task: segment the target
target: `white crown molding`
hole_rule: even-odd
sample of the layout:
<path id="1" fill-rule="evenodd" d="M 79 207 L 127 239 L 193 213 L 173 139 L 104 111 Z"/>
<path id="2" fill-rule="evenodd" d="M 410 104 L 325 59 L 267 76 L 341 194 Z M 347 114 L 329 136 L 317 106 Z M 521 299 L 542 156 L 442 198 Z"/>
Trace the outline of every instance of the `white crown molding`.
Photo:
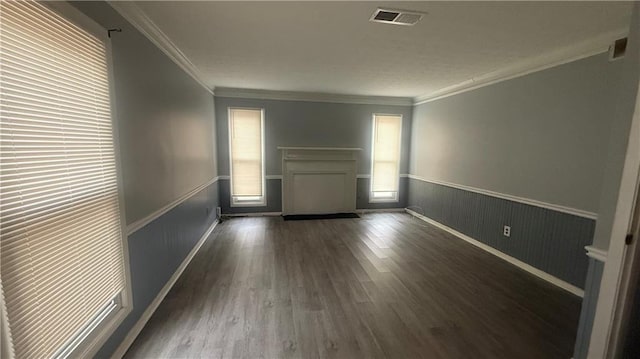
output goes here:
<path id="1" fill-rule="evenodd" d="M 409 178 L 421 181 L 445 186 L 449 187 L 477 193 L 493 197 L 504 199 L 511 201 L 548 209 L 581 217 L 596 220 L 598 215 L 595 213 L 587 211 L 555 204 L 549 203 L 527 198 L 492 191 L 484 189 L 437 180 L 423 178 L 415 175 L 409 174 Z"/>
<path id="2" fill-rule="evenodd" d="M 127 235 L 129 236 L 169 211 L 201 191 L 207 187 L 218 181 L 223 176 L 215 177 L 191 190 L 165 206 L 155 211 L 147 216 L 128 225 L 127 224 L 126 231 Z"/>
<path id="3" fill-rule="evenodd" d="M 304 92 L 281 91 L 229 88 L 215 87 L 215 97 L 259 99 L 264 100 L 296 101 L 359 104 L 386 105 L 401 106 L 413 106 L 413 99 L 408 97 L 367 96 Z"/>
<path id="4" fill-rule="evenodd" d="M 595 246 L 585 246 L 585 248 L 589 257 L 604 263 L 606 260 L 608 255 L 608 251 L 594 247 Z"/>
<path id="5" fill-rule="evenodd" d="M 108 4 L 113 8 L 162 51 L 174 62 L 186 72 L 205 89 L 213 95 L 213 90 L 205 82 L 202 75 L 197 68 L 187 57 L 170 39 L 134 2 L 124 1 L 108 1 Z"/>
<path id="6" fill-rule="evenodd" d="M 605 33 L 597 37 L 560 49 L 534 57 L 522 60 L 502 68 L 458 83 L 435 91 L 429 94 L 414 98 L 414 105 L 418 105 L 437 100 L 501 82 L 575 61 L 601 53 L 608 51 L 608 48 L 612 41 L 628 35 L 628 27 Z"/>
<path id="7" fill-rule="evenodd" d="M 410 214 L 463 240 L 520 268 L 542 279 L 567 291 L 579 297 L 584 297 L 584 291 L 577 287 L 548 273 L 543 271 L 517 259 L 486 244 L 464 234 L 454 229 L 432 219 L 406 208 L 405 211 Z"/>

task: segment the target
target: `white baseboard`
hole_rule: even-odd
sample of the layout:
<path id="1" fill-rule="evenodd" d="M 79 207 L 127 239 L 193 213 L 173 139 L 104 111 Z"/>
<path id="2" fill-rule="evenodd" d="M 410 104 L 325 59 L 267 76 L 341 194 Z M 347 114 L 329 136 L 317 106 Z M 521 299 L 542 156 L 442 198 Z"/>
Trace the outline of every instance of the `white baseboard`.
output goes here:
<path id="1" fill-rule="evenodd" d="M 585 292 L 581 289 L 554 276 L 506 254 L 496 249 L 451 228 L 439 222 L 406 208 L 406 212 L 428 223 L 454 235 L 465 241 L 486 251 L 522 269 L 540 278 L 565 290 L 577 296 L 583 297 Z"/>
<path id="2" fill-rule="evenodd" d="M 382 209 L 356 209 L 356 213 L 360 214 L 373 213 L 379 213 L 398 212 L 405 212 L 405 208 L 384 208 Z"/>
<path id="3" fill-rule="evenodd" d="M 121 359 L 139 334 L 165 297 L 181 275 L 196 254 L 219 222 L 216 220 L 199 240 L 168 281 L 155 298 L 143 313 L 139 319 L 129 331 L 125 338 L 112 355 L 111 359 Z"/>
<path id="4" fill-rule="evenodd" d="M 283 212 L 256 212 L 252 213 L 240 213 L 222 214 L 223 217 L 253 217 L 274 216 L 281 216 Z"/>

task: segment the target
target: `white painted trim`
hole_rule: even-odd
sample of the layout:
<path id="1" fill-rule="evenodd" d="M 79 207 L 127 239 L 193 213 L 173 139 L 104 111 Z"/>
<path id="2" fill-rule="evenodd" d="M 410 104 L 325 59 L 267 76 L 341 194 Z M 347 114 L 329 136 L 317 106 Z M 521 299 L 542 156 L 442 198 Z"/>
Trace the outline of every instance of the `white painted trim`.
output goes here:
<path id="1" fill-rule="evenodd" d="M 601 262 L 606 262 L 607 256 L 608 254 L 606 250 L 604 250 L 591 246 L 585 246 L 585 248 L 587 252 L 587 256 L 588 256 Z"/>
<path id="2" fill-rule="evenodd" d="M 383 208 L 379 209 L 356 209 L 356 213 L 360 214 L 375 213 L 388 213 L 405 212 L 405 208 Z"/>
<path id="3" fill-rule="evenodd" d="M 186 268 L 210 235 L 218 223 L 217 219 L 213 223 L 199 240 L 171 277 L 160 291 L 135 324 L 129 331 L 126 336 L 110 358 L 114 359 L 118 359 L 122 358 L 148 321 Z"/>
<path id="4" fill-rule="evenodd" d="M 409 97 L 368 96 L 339 94 L 304 92 L 249 89 L 227 88 L 215 87 L 215 97 L 238 98 L 243 98 L 267 100 L 292 101 L 319 102 L 357 104 L 387 105 L 404 106 L 412 106 L 414 101 Z"/>
<path id="5" fill-rule="evenodd" d="M 280 150 L 316 150 L 320 151 L 324 150 L 333 151 L 362 151 L 362 148 L 358 148 L 336 147 L 294 147 L 278 146 L 277 149 Z"/>
<path id="6" fill-rule="evenodd" d="M 609 245 L 607 259 L 604 267 L 594 320 L 587 358 L 607 358 L 615 356 L 616 346 L 619 338 L 617 338 L 616 313 L 621 308 L 618 308 L 620 291 L 625 289 L 622 280 L 625 264 L 628 259 L 627 251 L 629 247 L 625 242 L 625 238 L 632 224 L 634 206 L 640 173 L 640 92 L 638 92 L 629 134 L 624 163 L 612 226 L 609 236 Z M 640 6 L 636 3 L 632 20 L 632 24 L 638 25 Z M 633 36 L 639 33 L 635 29 Z M 639 41 L 636 36 L 632 41 Z M 635 47 L 633 51 L 639 51 Z"/>
<path id="7" fill-rule="evenodd" d="M 254 212 L 250 213 L 240 213 L 224 214 L 223 212 L 222 216 L 227 217 L 254 217 L 275 216 L 281 216 L 283 212 Z"/>
<path id="8" fill-rule="evenodd" d="M 571 46 L 517 62 L 498 70 L 483 74 L 478 76 L 440 89 L 428 94 L 416 97 L 414 101 L 414 105 L 419 105 L 480 88 L 554 67 L 602 53 L 607 52 L 610 44 L 615 40 L 625 36 L 628 32 L 628 28 L 623 28 L 603 34 L 591 39 L 571 45 Z"/>
<path id="9" fill-rule="evenodd" d="M 283 179 L 283 175 L 266 175 L 265 178 L 267 180 L 281 180 Z M 357 174 L 357 178 L 360 179 L 366 179 L 371 178 L 371 174 Z M 230 180 L 230 176 L 226 175 L 222 175 L 217 177 L 220 180 Z M 410 176 L 407 174 L 400 174 L 399 177 L 402 178 L 406 178 Z"/>
<path id="10" fill-rule="evenodd" d="M 130 224 L 126 228 L 126 232 L 127 236 L 129 236 L 169 211 L 212 184 L 219 180 L 224 176 L 219 176 L 213 178 L 205 183 L 199 186 L 188 192 L 172 202 L 161 208 L 157 210 L 145 217 Z"/>
<path id="11" fill-rule="evenodd" d="M 487 190 L 464 185 L 456 184 L 444 181 L 423 178 L 415 175 L 409 174 L 409 178 L 429 183 L 431 183 L 481 194 L 525 204 L 552 210 L 573 215 L 590 219 L 596 220 L 598 216 L 596 213 L 559 205 L 522 197 Z"/>
<path id="12" fill-rule="evenodd" d="M 109 5 L 113 8 L 156 46 L 206 90 L 213 95 L 213 90 L 204 80 L 203 76 L 197 68 L 187 57 L 171 40 L 134 2 L 124 1 L 107 1 Z M 118 36 L 127 36 L 125 33 Z"/>
<path id="13" fill-rule="evenodd" d="M 580 297 L 584 297 L 584 291 L 577 287 L 543 271 L 523 262 L 500 251 L 477 240 L 472 238 L 445 225 L 411 210 L 405 208 L 406 212 L 426 222 L 454 235 L 465 241 L 486 251 L 532 274 L 575 295 Z"/>

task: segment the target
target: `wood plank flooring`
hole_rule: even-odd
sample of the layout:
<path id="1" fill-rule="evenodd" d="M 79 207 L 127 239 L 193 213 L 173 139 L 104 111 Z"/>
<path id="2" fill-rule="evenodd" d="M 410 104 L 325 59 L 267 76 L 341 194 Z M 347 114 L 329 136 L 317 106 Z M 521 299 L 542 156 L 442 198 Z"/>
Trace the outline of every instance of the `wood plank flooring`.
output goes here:
<path id="1" fill-rule="evenodd" d="M 376 213 L 353 219 L 283 221 L 281 217 L 235 218 L 219 224 L 127 352 L 127 358 L 571 358 L 580 309 L 580 299 L 533 276 L 433 226 L 402 213 Z"/>

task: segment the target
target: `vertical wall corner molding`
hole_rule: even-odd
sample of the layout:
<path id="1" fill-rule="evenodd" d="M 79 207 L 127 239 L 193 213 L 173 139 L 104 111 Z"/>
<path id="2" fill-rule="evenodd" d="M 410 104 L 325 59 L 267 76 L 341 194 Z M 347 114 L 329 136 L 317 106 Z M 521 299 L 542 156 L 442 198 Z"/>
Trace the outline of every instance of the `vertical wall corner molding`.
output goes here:
<path id="1" fill-rule="evenodd" d="M 604 263 L 606 261 L 608 253 L 606 250 L 604 250 L 591 246 L 585 246 L 586 253 L 589 257 Z"/>
<path id="2" fill-rule="evenodd" d="M 432 219 L 406 208 L 406 212 L 422 220 L 427 223 L 447 232 L 495 256 L 512 264 L 546 281 L 579 297 L 584 297 L 584 291 L 581 289 L 550 274 L 521 261 L 477 240 L 466 235 L 454 229 Z"/>
<path id="3" fill-rule="evenodd" d="M 212 95 L 214 94 L 212 88 L 206 84 L 201 73 L 193 63 L 188 58 L 171 40 L 135 3 L 126 1 L 108 1 L 108 4 L 130 23 L 139 31 L 188 74 L 199 84 Z M 126 34 L 121 35 L 126 37 Z"/>

